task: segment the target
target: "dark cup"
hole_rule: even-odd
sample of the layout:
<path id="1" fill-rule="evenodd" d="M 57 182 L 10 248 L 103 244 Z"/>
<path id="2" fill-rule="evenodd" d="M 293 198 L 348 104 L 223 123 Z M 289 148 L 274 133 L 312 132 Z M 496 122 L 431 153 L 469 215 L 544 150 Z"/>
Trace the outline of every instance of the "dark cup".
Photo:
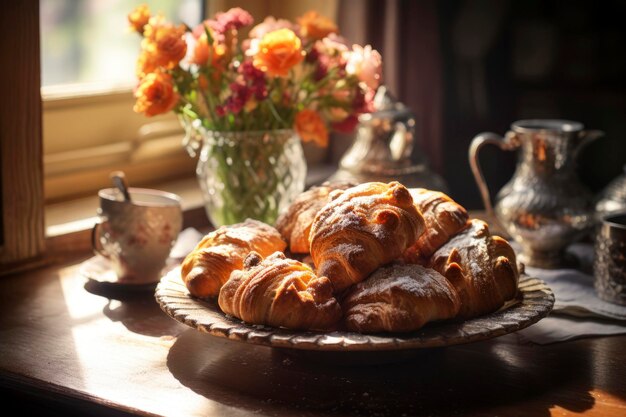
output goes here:
<path id="1" fill-rule="evenodd" d="M 594 271 L 595 281 L 595 289 L 598 296 L 602 299 L 609 302 L 621 305 L 626 305 L 626 212 L 616 213 L 603 217 L 596 236 L 595 249 Z"/>

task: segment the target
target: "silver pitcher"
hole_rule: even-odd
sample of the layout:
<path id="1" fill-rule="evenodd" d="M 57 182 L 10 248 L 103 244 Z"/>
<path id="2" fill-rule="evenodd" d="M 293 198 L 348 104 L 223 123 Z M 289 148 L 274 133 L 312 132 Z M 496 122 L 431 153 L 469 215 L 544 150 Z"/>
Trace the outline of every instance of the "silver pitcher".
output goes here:
<path id="1" fill-rule="evenodd" d="M 512 124 L 511 129 L 504 137 L 493 133 L 481 133 L 474 138 L 469 149 L 470 164 L 488 214 L 495 218 L 499 226 L 522 246 L 520 261 L 530 266 L 545 268 L 555 268 L 564 265 L 564 251 L 567 245 L 582 237 L 594 225 L 594 210 L 591 193 L 581 184 L 574 169 L 576 158 L 582 148 L 591 141 L 603 136 L 603 132 L 584 130 L 581 123 L 564 120 L 520 120 Z M 481 147 L 491 144 L 505 150 L 510 151 L 520 149 L 517 166 L 513 177 L 498 193 L 495 200 L 495 211 L 492 205 L 488 189 L 479 165 L 478 156 Z"/>

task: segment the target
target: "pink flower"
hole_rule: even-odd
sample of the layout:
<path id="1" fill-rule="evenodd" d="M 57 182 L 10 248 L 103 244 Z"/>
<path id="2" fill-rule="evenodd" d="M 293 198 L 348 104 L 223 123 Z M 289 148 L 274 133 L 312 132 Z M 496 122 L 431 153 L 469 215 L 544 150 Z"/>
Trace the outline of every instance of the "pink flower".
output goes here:
<path id="1" fill-rule="evenodd" d="M 322 49 L 327 53 L 333 55 L 338 54 L 342 54 L 348 51 L 348 43 L 346 39 L 334 33 L 331 33 L 320 41 L 323 47 Z"/>
<path id="2" fill-rule="evenodd" d="M 315 42 L 312 51 L 316 51 L 316 54 L 319 59 L 324 60 L 327 66 L 345 67 L 346 63 L 346 59 L 345 58 L 349 52 L 348 48 L 341 37 L 332 34 L 321 40 Z"/>
<path id="3" fill-rule="evenodd" d="M 252 16 L 246 11 L 237 7 L 228 10 L 227 12 L 217 13 L 214 19 L 207 19 L 193 29 L 193 35 L 196 39 L 200 38 L 205 32 L 205 27 L 208 27 L 212 36 L 217 42 L 224 42 L 226 32 L 230 30 L 237 30 L 243 27 L 251 25 L 254 21 Z"/>
<path id="4" fill-rule="evenodd" d="M 214 27 L 217 26 L 217 22 L 212 19 L 207 19 L 195 27 L 192 32 L 193 37 L 197 39 L 201 38 L 206 33 L 207 28 L 212 38 L 217 42 L 224 42 L 224 34 L 214 30 Z"/>
<path id="5" fill-rule="evenodd" d="M 263 22 L 253 27 L 249 33 L 249 37 L 252 39 L 261 39 L 266 34 L 274 31 L 280 29 L 286 28 L 291 30 L 297 33 L 297 27 L 289 21 L 284 19 L 276 19 L 271 16 L 267 16 Z"/>
<path id="6" fill-rule="evenodd" d="M 358 45 L 353 45 L 352 50 L 346 53 L 346 72 L 351 75 L 356 75 L 359 80 L 367 85 L 370 89 L 375 90 L 378 88 L 382 78 L 382 59 L 380 54 L 369 45 L 362 47 Z"/>
<path id="7" fill-rule="evenodd" d="M 326 76 L 330 68 L 339 69 L 338 76 L 342 77 L 346 63 L 344 55 L 348 50 L 343 38 L 332 33 L 321 40 L 315 42 L 313 46 L 306 56 L 307 63 L 315 63 L 316 67 L 313 76 L 314 80 L 318 81 Z"/>
<path id="8" fill-rule="evenodd" d="M 223 34 L 228 30 L 234 29 L 237 30 L 243 27 L 251 25 L 254 20 L 250 13 L 238 7 L 229 9 L 227 12 L 221 13 L 217 13 L 215 16 L 215 20 L 211 22 L 212 28 L 216 31 Z"/>

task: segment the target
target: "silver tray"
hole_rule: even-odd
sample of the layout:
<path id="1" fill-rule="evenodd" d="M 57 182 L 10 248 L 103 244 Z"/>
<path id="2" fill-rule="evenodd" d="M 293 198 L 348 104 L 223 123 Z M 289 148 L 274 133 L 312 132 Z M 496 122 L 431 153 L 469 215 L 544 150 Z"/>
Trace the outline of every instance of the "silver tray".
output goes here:
<path id="1" fill-rule="evenodd" d="M 520 276 L 518 297 L 510 302 L 494 313 L 463 321 L 433 322 L 413 333 L 362 334 L 345 331 L 322 332 L 300 331 L 249 324 L 221 312 L 216 301 L 201 300 L 190 296 L 180 277 L 180 268 L 175 268 L 163 277 L 157 287 L 155 296 L 163 311 L 176 320 L 200 331 L 215 336 L 243 342 L 274 347 L 315 351 L 389 351 L 448 346 L 484 340 L 507 334 L 530 326 L 549 314 L 554 304 L 554 294 L 542 280 L 525 275 Z"/>

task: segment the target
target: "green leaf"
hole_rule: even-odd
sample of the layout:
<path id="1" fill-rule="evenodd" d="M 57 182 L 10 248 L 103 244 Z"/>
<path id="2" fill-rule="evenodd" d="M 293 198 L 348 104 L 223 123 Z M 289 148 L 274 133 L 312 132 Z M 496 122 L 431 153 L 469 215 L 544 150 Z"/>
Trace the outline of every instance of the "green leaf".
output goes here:
<path id="1" fill-rule="evenodd" d="M 208 25 L 205 22 L 203 25 L 205 34 L 206 34 L 209 45 L 213 44 L 214 40 L 210 32 Z"/>

